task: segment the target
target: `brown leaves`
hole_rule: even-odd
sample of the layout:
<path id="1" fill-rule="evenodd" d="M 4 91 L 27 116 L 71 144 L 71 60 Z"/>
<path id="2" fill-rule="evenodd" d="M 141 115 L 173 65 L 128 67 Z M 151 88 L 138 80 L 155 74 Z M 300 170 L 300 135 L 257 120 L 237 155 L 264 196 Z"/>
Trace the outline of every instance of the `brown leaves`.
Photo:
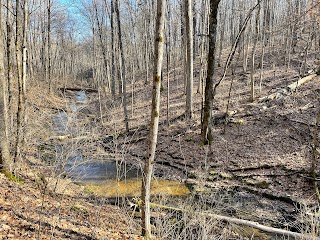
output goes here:
<path id="1" fill-rule="evenodd" d="M 130 224 L 130 221 L 122 211 L 116 207 L 105 205 L 96 206 L 87 202 L 85 198 L 79 194 L 75 197 L 60 195 L 55 194 L 51 192 L 43 196 L 40 191 L 35 185 L 37 183 L 27 178 L 22 189 L 17 184 L 13 184 L 8 179 L 4 178 L 0 175 L 0 239 L 49 239 L 50 237 L 62 239 L 142 239 L 132 233 L 138 233 L 136 228 Z"/>

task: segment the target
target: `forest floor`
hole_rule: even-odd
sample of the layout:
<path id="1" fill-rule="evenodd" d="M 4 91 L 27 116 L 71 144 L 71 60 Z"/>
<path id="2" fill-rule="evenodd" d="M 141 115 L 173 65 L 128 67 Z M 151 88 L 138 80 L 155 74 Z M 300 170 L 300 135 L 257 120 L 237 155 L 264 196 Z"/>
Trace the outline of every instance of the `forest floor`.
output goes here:
<path id="1" fill-rule="evenodd" d="M 59 189 L 66 188 L 69 190 L 58 193 L 52 190 L 54 186 L 48 186 L 33 171 L 23 175 L 23 185 L 10 180 L 3 174 L 0 174 L 0 239 L 141 239 L 138 235 L 137 224 L 131 220 L 124 210 L 114 206 L 103 204 L 103 199 L 95 198 L 89 198 L 85 196 L 79 187 L 65 180 L 59 180 L 65 184 L 59 184 Z"/>
<path id="2" fill-rule="evenodd" d="M 210 180 L 210 186 L 226 188 L 246 185 L 252 186 L 265 181 L 265 191 L 269 191 L 276 195 L 287 195 L 306 204 L 317 203 L 313 185 L 308 178 L 311 166 L 311 148 L 316 117 L 319 107 L 319 96 L 317 92 L 320 88 L 320 77 L 318 76 L 300 87 L 290 95 L 283 94 L 280 98 L 268 101 L 259 101 L 260 98 L 286 88 L 290 84 L 295 82 L 300 78 L 297 71 L 293 65 L 288 71 L 283 67 L 266 68 L 263 73 L 262 92 L 257 88 L 257 100 L 252 103 L 249 101 L 250 95 L 250 74 L 244 74 L 239 66 L 235 71 L 228 112 L 231 114 L 226 125 L 224 119 L 232 75 L 228 75 L 218 88 L 213 110 L 214 126 L 213 143 L 210 147 L 202 145 L 200 119 L 201 95 L 196 93 L 194 99 L 194 118 L 190 121 L 184 120 L 183 116 L 185 108 L 185 96 L 183 92 L 183 80 L 181 75 L 182 69 L 177 69 L 176 81 L 171 74 L 170 108 L 169 113 L 170 125 L 166 125 L 166 90 L 162 91 L 162 108 L 156 158 L 155 175 L 167 178 L 177 178 L 177 172 L 182 180 L 195 177 Z M 135 98 L 135 108 L 130 120 L 132 132 L 131 144 L 128 153 L 133 158 L 143 158 L 146 148 L 147 129 L 149 118 L 149 101 L 151 93 L 146 93 L 144 85 L 139 85 L 142 91 L 137 91 Z M 217 78 L 222 75 L 222 67 L 217 69 Z M 221 178 L 221 173 L 231 177 Z M 259 71 L 257 71 L 255 79 L 259 79 Z M 195 86 L 199 75 L 195 74 Z M 120 112 L 111 114 L 119 116 Z M 166 78 L 163 84 L 166 89 Z M 212 181 L 212 175 L 216 175 Z M 320 170 L 318 165 L 316 171 Z"/>
<path id="3" fill-rule="evenodd" d="M 262 73 L 261 91 L 257 91 L 257 100 L 250 104 L 250 74 L 244 74 L 240 66 L 236 67 L 231 93 L 229 109 L 230 114 L 227 125 L 224 120 L 232 76 L 228 74 L 218 89 L 214 105 L 214 140 L 211 146 L 203 146 L 201 139 L 201 95 L 197 93 L 200 67 L 198 61 L 195 66 L 194 105 L 194 115 L 191 121 L 184 120 L 185 99 L 182 69 L 178 67 L 170 73 L 170 106 L 169 113 L 170 125 L 166 123 L 167 78 L 164 73 L 159 132 L 154 178 L 179 181 L 187 184 L 193 192 L 188 199 L 173 200 L 169 199 L 164 203 L 183 208 L 192 204 L 195 208 L 214 209 L 216 213 L 256 221 L 276 227 L 302 232 L 309 232 L 308 226 L 301 226 L 304 220 L 313 221 L 318 204 L 313 185 L 309 178 L 311 165 L 311 149 L 316 115 L 319 110 L 319 97 L 316 90 L 320 88 L 320 76 L 299 87 L 297 91 L 274 100 L 258 102 L 258 99 L 285 88 L 299 79 L 297 59 L 293 58 L 291 67 L 286 71 L 285 67 L 266 67 Z M 44 95 L 39 86 L 30 94 L 28 115 L 32 117 L 32 125 L 27 136 L 30 147 L 26 155 L 30 167 L 24 167 L 22 172 L 23 184 L 15 183 L 0 173 L 0 239 L 139 239 L 139 222 L 133 219 L 128 209 L 109 205 L 106 198 L 87 192 L 85 187 L 64 179 L 50 178 L 55 171 L 39 160 L 39 146 L 48 143 L 52 144 L 63 140 L 59 135 L 56 139 L 51 118 L 59 111 L 69 111 L 68 106 L 70 99 L 66 99 L 59 89 L 55 94 Z M 99 104 L 97 92 L 88 93 L 88 104 L 81 111 L 81 133 L 86 140 L 84 157 L 103 158 L 113 150 L 113 157 L 121 156 L 126 162 L 141 168 L 146 150 L 151 94 L 151 81 L 146 87 L 142 80 L 136 80 L 133 91 L 134 97 L 132 101 L 132 92 L 128 93 L 130 134 L 125 135 L 122 109 L 118 103 L 109 99 Z M 215 237 L 223 233 L 231 239 L 278 239 L 273 237 L 252 232 L 246 233 L 237 231 L 234 225 L 232 231 L 224 224 L 215 224 Z M 195 226 L 194 230 L 200 228 L 193 210 L 189 215 L 189 221 Z M 278 56 L 266 56 L 266 65 L 271 66 Z M 217 80 L 222 75 L 223 67 L 217 67 L 216 76 Z M 320 177 L 320 165 L 316 170 Z M 259 71 L 255 76 L 259 79 Z"/>
<path id="4" fill-rule="evenodd" d="M 310 175 L 312 156 L 311 152 L 313 141 L 316 117 L 319 110 L 319 96 L 317 92 L 320 88 L 320 77 L 317 76 L 290 94 L 284 94 L 276 99 L 264 101 L 258 99 L 287 88 L 287 86 L 299 80 L 299 68 L 301 61 L 298 56 L 294 57 L 289 68 L 274 66 L 273 61 L 279 62 L 283 60 L 280 53 L 266 56 L 266 66 L 262 73 L 261 92 L 259 88 L 259 70 L 255 73 L 257 97 L 253 103 L 250 102 L 250 72 L 244 74 L 241 65 L 236 67 L 234 76 L 228 75 L 218 88 L 213 111 L 213 143 L 210 147 L 202 145 L 201 134 L 201 95 L 197 93 L 200 65 L 196 62 L 194 93 L 194 115 L 192 121 L 184 120 L 185 102 L 183 69 L 178 67 L 175 73 L 170 72 L 170 93 L 169 126 L 166 121 L 167 89 L 166 72 L 164 75 L 158 140 L 154 178 L 174 179 L 185 183 L 192 188 L 192 192 L 216 212 L 244 219 L 262 222 L 275 227 L 301 232 L 308 231 L 304 221 L 319 221 L 319 216 L 315 217 L 310 212 L 318 211 L 318 201 Z M 151 90 L 148 92 L 142 82 L 138 82 L 135 87 L 134 98 L 134 108 L 129 103 L 131 136 L 119 138 L 126 151 L 126 160 L 141 167 L 141 160 L 145 157 L 150 109 Z M 120 108 L 114 108 L 109 114 L 110 120 L 122 115 Z M 230 116 L 226 125 L 224 117 L 227 107 L 228 99 Z M 216 69 L 216 80 L 223 74 L 223 66 Z M 115 129 L 123 129 L 123 122 L 119 121 Z M 316 175 L 320 177 L 320 164 L 316 166 Z M 311 61 L 306 64 L 312 69 L 315 64 Z M 229 100 L 229 92 L 232 79 L 231 96 Z M 222 209 L 217 211 L 217 204 Z M 132 98 L 128 100 L 132 105 Z"/>

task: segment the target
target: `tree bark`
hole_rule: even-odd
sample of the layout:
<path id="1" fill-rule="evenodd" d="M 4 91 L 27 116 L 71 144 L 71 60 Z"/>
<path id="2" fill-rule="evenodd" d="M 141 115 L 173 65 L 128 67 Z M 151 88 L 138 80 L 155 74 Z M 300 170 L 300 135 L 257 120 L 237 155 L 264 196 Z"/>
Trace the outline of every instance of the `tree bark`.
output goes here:
<path id="1" fill-rule="evenodd" d="M 167 18 L 168 20 L 166 22 L 167 33 L 166 37 L 167 41 L 166 46 L 166 53 L 167 71 L 167 105 L 166 120 L 168 126 L 170 123 L 169 117 L 170 101 L 170 72 L 171 54 L 171 46 L 170 42 L 171 38 L 171 13 L 170 9 L 171 5 L 169 3 L 167 6 Z"/>
<path id="2" fill-rule="evenodd" d="M 23 90 L 22 69 L 22 52 L 21 39 L 22 27 L 21 20 L 20 5 L 20 1 L 16 0 L 16 58 L 17 64 L 18 92 L 18 101 L 17 122 L 16 138 L 15 155 L 15 161 L 17 162 L 21 158 L 23 134 L 23 119 L 24 121 L 23 112 L 23 108 L 24 110 L 23 104 L 24 100 L 23 99 Z"/>
<path id="3" fill-rule="evenodd" d="M 187 56 L 186 60 L 187 66 L 187 74 L 186 95 L 186 117 L 187 119 L 191 119 L 193 110 L 192 104 L 193 90 L 193 27 L 192 0 L 186 0 L 185 2 L 185 6 L 186 30 L 187 42 L 186 40 L 187 50 L 186 52 Z"/>
<path id="4" fill-rule="evenodd" d="M 12 82 L 11 84 L 12 76 L 12 70 L 11 55 L 12 27 L 12 21 L 10 9 L 11 9 L 11 0 L 7 0 L 6 22 L 7 29 L 6 27 L 7 35 L 7 40 L 6 44 L 7 50 L 7 77 L 8 95 L 8 103 L 9 113 L 12 106 L 11 107 L 12 93 L 11 88 Z"/>
<path id="5" fill-rule="evenodd" d="M 115 99 L 115 51 L 114 34 L 114 2 L 115 1 L 111 0 L 111 15 L 110 19 L 111 29 L 111 45 L 112 49 L 111 53 L 112 57 L 112 60 L 111 65 L 112 63 L 111 70 L 111 91 L 113 99 Z"/>
<path id="6" fill-rule="evenodd" d="M 26 108 L 27 84 L 27 61 L 28 55 L 27 57 L 28 52 L 27 43 L 28 20 L 29 15 L 28 8 L 28 0 L 24 0 L 23 9 L 23 29 L 22 48 L 22 79 L 23 103 L 22 101 L 23 106 L 22 113 L 23 117 L 23 121 L 22 125 L 25 126 L 27 121 Z M 23 128 L 24 134 L 23 132 L 23 137 L 22 141 L 24 146 L 26 142 L 25 136 L 26 136 L 25 132 L 25 128 Z"/>
<path id="7" fill-rule="evenodd" d="M 103 38 L 103 27 L 102 22 L 99 18 L 98 12 L 98 8 L 95 0 L 93 0 L 93 5 L 95 13 L 95 19 L 97 23 L 97 30 L 99 37 L 100 45 L 102 53 L 104 66 L 104 72 L 107 77 L 108 74 L 108 67 L 107 50 L 105 44 L 105 42 Z M 100 86 L 101 85 L 98 85 L 98 89 Z M 110 87 L 109 85 L 108 88 Z"/>
<path id="8" fill-rule="evenodd" d="M 250 74 L 251 82 L 251 96 L 250 100 L 252 103 L 255 99 L 255 75 L 254 77 L 255 71 L 255 57 L 258 40 L 259 34 L 260 15 L 260 11 L 261 9 L 260 4 L 259 2 L 259 7 L 256 15 L 255 24 L 255 34 L 254 45 L 252 50 L 251 63 L 251 70 Z"/>
<path id="9" fill-rule="evenodd" d="M 11 171 L 11 158 L 9 146 L 8 135 L 8 107 L 7 84 L 7 80 L 5 76 L 4 63 L 3 61 L 4 57 L 4 51 L 3 32 L 2 9 L 2 0 L 0 0 L 0 112 L 0 139 L 1 143 L 0 160 L 0 170 Z"/>
<path id="10" fill-rule="evenodd" d="M 51 90 L 52 86 L 51 69 L 51 4 L 52 4 L 51 0 L 48 0 L 47 11 L 47 29 L 47 47 L 46 54 L 47 64 L 47 68 L 46 77 L 48 77 L 49 85 L 49 93 L 52 89 Z"/>
<path id="11" fill-rule="evenodd" d="M 126 71 L 124 54 L 122 40 L 121 26 L 119 8 L 119 1 L 117 0 L 115 0 L 115 11 L 117 16 L 118 34 L 119 47 L 121 58 L 122 73 L 121 71 L 123 82 L 123 102 L 124 116 L 124 120 L 125 124 L 126 132 L 129 132 L 128 116 L 127 107 L 127 103 L 126 84 Z"/>
<path id="12" fill-rule="evenodd" d="M 221 0 L 210 0 L 210 4 L 209 27 L 209 48 L 207 68 L 207 73 L 205 91 L 205 99 L 203 112 L 202 129 L 202 140 L 204 144 L 211 144 L 212 140 L 211 120 L 212 116 L 213 96 L 213 77 L 215 69 L 215 57 L 216 39 L 217 25 L 218 7 Z"/>
<path id="13" fill-rule="evenodd" d="M 153 76 L 153 82 L 151 114 L 150 126 L 148 142 L 148 148 L 144 168 L 142 186 L 142 235 L 147 239 L 151 238 L 150 211 L 150 192 L 151 180 L 153 168 L 155 157 L 155 153 L 157 141 L 159 120 L 160 110 L 160 99 L 161 77 L 164 47 L 164 32 L 165 14 L 165 10 L 166 0 L 157 0 L 157 14 L 155 34 L 155 41 L 154 46 L 155 52 Z"/>

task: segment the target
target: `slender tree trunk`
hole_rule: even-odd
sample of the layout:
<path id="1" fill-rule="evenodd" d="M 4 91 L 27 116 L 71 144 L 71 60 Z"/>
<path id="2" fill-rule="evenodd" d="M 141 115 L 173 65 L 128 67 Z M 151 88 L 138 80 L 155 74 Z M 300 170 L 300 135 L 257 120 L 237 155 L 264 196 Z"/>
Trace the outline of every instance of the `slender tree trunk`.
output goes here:
<path id="1" fill-rule="evenodd" d="M 19 159 L 20 161 L 22 151 L 23 129 L 23 119 L 24 121 L 23 112 L 23 108 L 24 110 L 23 104 L 24 100 L 23 99 L 23 94 L 22 65 L 22 56 L 21 49 L 22 51 L 21 41 L 21 37 L 22 29 L 21 22 L 20 1 L 16 0 L 16 58 L 17 64 L 18 92 L 18 101 L 17 122 L 16 141 L 15 152 L 15 159 L 16 163 Z"/>
<path id="2" fill-rule="evenodd" d="M 134 100 L 135 96 L 135 73 L 136 75 L 135 71 L 135 67 L 133 62 L 132 64 L 132 75 L 131 90 L 131 117 L 134 118 L 134 108 L 135 98 Z"/>
<path id="3" fill-rule="evenodd" d="M 7 80 L 5 76 L 4 61 L 4 51 L 3 32 L 2 9 L 2 0 L 0 0 L 0 137 L 1 145 L 0 143 L 1 148 L 0 153 L 0 170 L 11 172 L 11 158 L 9 146 L 8 133 L 8 107 L 7 84 Z"/>
<path id="4" fill-rule="evenodd" d="M 160 110 L 160 99 L 161 77 L 163 57 L 164 45 L 164 32 L 165 14 L 165 10 L 166 0 L 157 0 L 157 14 L 155 34 L 155 52 L 153 78 L 152 103 L 150 126 L 148 142 L 148 147 L 144 169 L 143 175 L 142 188 L 142 234 L 147 240 L 151 239 L 150 211 L 150 192 L 151 180 L 155 156 L 155 153 L 157 141 L 159 120 Z"/>
<path id="5" fill-rule="evenodd" d="M 115 63 L 115 50 L 114 33 L 114 2 L 115 1 L 111 0 L 111 15 L 110 19 L 111 27 L 111 43 L 112 51 L 111 49 L 112 60 L 111 65 L 112 63 L 111 70 L 111 91 L 113 99 L 115 99 Z"/>
<path id="6" fill-rule="evenodd" d="M 251 80 L 251 101 L 252 103 L 255 99 L 255 75 L 254 77 L 255 71 L 255 59 L 256 49 L 258 41 L 259 34 L 260 14 L 261 7 L 259 2 L 259 7 L 257 12 L 255 22 L 255 34 L 254 45 L 252 50 L 251 63 L 251 70 L 250 74 Z"/>
<path id="7" fill-rule="evenodd" d="M 261 93 L 262 89 L 262 84 L 263 76 L 264 64 L 265 50 L 267 43 L 267 35 L 266 31 L 267 31 L 265 27 L 267 23 L 267 16 L 265 11 L 264 10 L 263 21 L 262 38 L 262 51 L 260 63 L 260 69 L 259 86 L 259 90 Z M 269 3 L 269 0 L 264 0 L 265 4 L 264 3 L 264 7 L 267 7 Z"/>
<path id="8" fill-rule="evenodd" d="M 147 23 L 147 19 L 145 16 L 144 22 L 145 40 L 144 38 L 145 46 L 145 71 L 146 69 L 145 78 L 145 85 L 147 84 L 149 75 L 149 55 L 148 38 L 148 32 Z"/>
<path id="9" fill-rule="evenodd" d="M 183 72 L 184 88 L 184 92 L 186 95 L 187 81 L 188 76 L 187 73 L 187 48 L 186 37 L 185 18 L 185 14 L 184 14 L 186 10 L 185 1 L 181 1 L 180 3 L 181 21 L 181 58 L 183 65 Z"/>
<path id="10" fill-rule="evenodd" d="M 100 45 L 102 53 L 104 66 L 104 71 L 103 71 L 106 77 L 108 74 L 108 66 L 107 51 L 103 37 L 103 32 L 102 27 L 103 27 L 101 22 L 99 18 L 97 5 L 96 4 L 96 0 L 93 0 L 93 4 L 95 12 L 95 17 L 97 24 L 97 30 L 100 42 Z M 111 86 L 108 86 L 109 90 L 110 89 L 109 87 Z"/>
<path id="11" fill-rule="evenodd" d="M 198 83 L 197 93 L 200 93 L 202 96 L 203 98 L 203 84 L 202 84 L 204 76 L 205 56 L 205 52 L 207 43 L 207 39 L 208 23 L 208 12 L 207 8 L 208 4 L 208 0 L 204 0 L 202 3 L 202 10 L 203 8 L 202 17 L 201 31 L 200 54 L 200 71 Z"/>
<path id="12" fill-rule="evenodd" d="M 119 1 L 117 0 L 115 0 L 115 11 L 117 16 L 118 34 L 119 47 L 121 58 L 122 71 L 123 87 L 123 102 L 124 116 L 124 120 L 125 124 L 126 132 L 129 132 L 128 115 L 127 108 L 127 104 L 126 85 L 126 73 L 125 60 L 123 47 L 122 40 L 121 26 L 119 8 Z"/>
<path id="13" fill-rule="evenodd" d="M 12 76 L 12 72 L 11 53 L 12 28 L 11 23 L 12 25 L 11 16 L 11 11 L 10 13 L 11 7 L 11 0 L 7 0 L 7 9 L 6 14 L 7 14 L 6 18 L 7 32 L 7 72 L 7 77 L 8 95 L 8 102 L 9 112 L 11 112 L 11 103 L 12 97 L 11 88 L 12 82 L 11 84 Z"/>
<path id="14" fill-rule="evenodd" d="M 187 48 L 187 73 L 186 104 L 186 116 L 187 120 L 192 118 L 193 108 L 193 102 L 192 104 L 193 96 L 193 27 L 192 0 L 186 0 L 185 2 L 185 6 L 186 30 L 187 42 L 186 40 Z"/>
<path id="15" fill-rule="evenodd" d="M 202 129 L 202 139 L 204 144 L 211 144 L 213 138 L 212 135 L 212 130 L 211 121 L 212 117 L 213 97 L 213 89 L 215 65 L 215 55 L 216 41 L 217 23 L 218 7 L 221 0 L 210 0 L 210 4 L 209 27 L 209 49 L 208 58 L 207 73 L 205 91 L 205 99 L 203 112 Z"/>
<path id="16" fill-rule="evenodd" d="M 23 11 L 24 11 L 23 16 L 24 16 L 23 21 L 23 33 L 22 52 L 22 74 L 23 94 L 23 124 L 24 128 L 23 129 L 24 132 L 23 137 L 23 146 L 26 142 L 25 137 L 26 136 L 25 132 L 25 128 L 27 119 L 26 110 L 27 82 L 27 52 L 28 54 L 27 47 L 27 41 L 28 21 L 28 0 L 24 0 Z"/>
<path id="17" fill-rule="evenodd" d="M 170 9 L 171 5 L 169 3 L 167 6 L 167 12 L 168 18 L 166 26 L 167 28 L 167 35 L 166 40 L 167 38 L 166 49 L 167 73 L 167 109 L 166 117 L 167 125 L 171 124 L 170 123 L 169 117 L 170 101 L 170 72 L 171 54 L 171 43 L 170 45 L 171 37 L 171 14 Z"/>
<path id="18" fill-rule="evenodd" d="M 220 19 L 223 21 L 220 26 L 221 26 L 220 32 L 219 53 L 218 65 L 219 67 L 221 66 L 222 58 L 223 44 L 225 31 L 226 21 L 227 14 L 222 12 L 221 10 L 220 15 Z M 234 20 L 229 20 L 232 21 Z"/>
<path id="19" fill-rule="evenodd" d="M 47 48 L 46 52 L 47 64 L 47 75 L 49 83 L 49 93 L 51 90 L 52 86 L 51 69 L 51 4 L 52 4 L 51 0 L 48 0 L 47 11 L 47 28 L 48 26 L 47 33 Z"/>

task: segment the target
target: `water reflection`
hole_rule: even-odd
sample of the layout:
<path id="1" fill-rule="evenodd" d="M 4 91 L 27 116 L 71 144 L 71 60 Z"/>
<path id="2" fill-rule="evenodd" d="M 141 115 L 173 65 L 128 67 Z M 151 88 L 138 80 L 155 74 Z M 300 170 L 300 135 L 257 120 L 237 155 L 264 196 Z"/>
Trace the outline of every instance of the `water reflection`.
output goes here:
<path id="1" fill-rule="evenodd" d="M 73 179 L 79 181 L 87 183 L 93 183 L 93 182 L 97 183 L 106 181 L 111 179 L 115 179 L 119 181 L 126 179 L 137 178 L 141 176 L 141 171 L 134 167 L 130 165 L 124 163 L 110 162 L 103 162 L 97 161 L 82 163 L 79 164 L 79 156 L 74 159 L 70 159 L 68 164 L 65 169 L 70 173 Z"/>
<path id="2" fill-rule="evenodd" d="M 140 177 L 135 179 L 130 179 L 122 181 L 111 180 L 103 182 L 99 184 L 96 183 L 86 186 L 86 189 L 99 195 L 104 196 L 109 198 L 118 197 L 135 197 L 141 195 L 141 189 L 142 183 Z M 190 194 L 190 192 L 186 185 L 180 182 L 167 180 L 158 179 L 151 182 L 151 195 L 155 196 L 157 195 L 180 196 L 184 196 Z"/>

